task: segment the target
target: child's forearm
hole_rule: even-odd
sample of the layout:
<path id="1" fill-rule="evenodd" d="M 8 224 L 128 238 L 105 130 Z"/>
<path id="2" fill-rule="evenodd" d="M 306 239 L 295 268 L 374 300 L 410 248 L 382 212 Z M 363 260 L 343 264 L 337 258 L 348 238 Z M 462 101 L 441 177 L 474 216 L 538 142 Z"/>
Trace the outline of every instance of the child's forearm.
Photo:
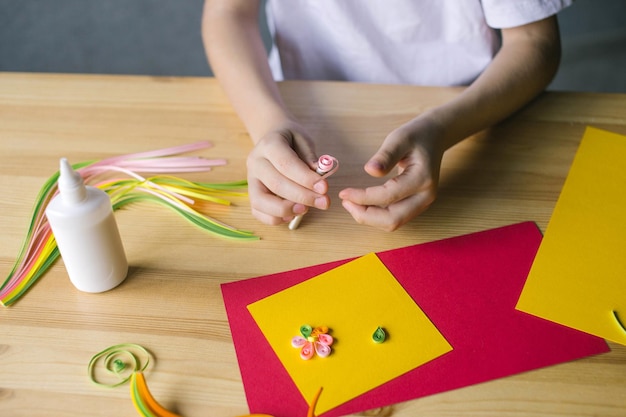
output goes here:
<path id="1" fill-rule="evenodd" d="M 555 74 L 560 60 L 560 42 L 556 18 L 551 18 L 516 28 L 503 30 L 503 46 L 492 62 L 479 78 L 454 100 L 427 113 L 423 117 L 428 117 L 442 128 L 443 134 L 441 146 L 446 149 L 467 137 L 499 122 L 522 107 L 544 90 Z"/>
<path id="2" fill-rule="evenodd" d="M 255 143 L 274 126 L 279 125 L 290 118 L 270 71 L 264 46 L 258 29 L 258 1 L 250 0 L 206 0 L 203 17 L 202 30 L 205 49 L 213 71 L 223 88 L 235 110 L 245 125 Z"/>

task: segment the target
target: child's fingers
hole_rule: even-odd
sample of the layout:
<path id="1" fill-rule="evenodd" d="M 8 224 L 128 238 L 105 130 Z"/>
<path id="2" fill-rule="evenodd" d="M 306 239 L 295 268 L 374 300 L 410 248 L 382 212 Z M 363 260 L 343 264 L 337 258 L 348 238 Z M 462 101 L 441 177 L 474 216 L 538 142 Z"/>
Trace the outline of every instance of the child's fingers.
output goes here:
<path id="1" fill-rule="evenodd" d="M 418 194 L 405 199 L 385 207 L 360 205 L 348 200 L 343 200 L 342 205 L 359 224 L 368 225 L 382 230 L 392 232 L 426 210 L 432 202 L 428 195 Z"/>

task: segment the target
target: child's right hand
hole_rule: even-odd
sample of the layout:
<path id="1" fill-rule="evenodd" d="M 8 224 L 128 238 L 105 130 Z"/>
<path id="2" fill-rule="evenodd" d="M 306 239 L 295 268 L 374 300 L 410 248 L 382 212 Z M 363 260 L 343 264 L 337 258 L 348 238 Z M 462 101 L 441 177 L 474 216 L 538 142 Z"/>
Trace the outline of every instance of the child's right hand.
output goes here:
<path id="1" fill-rule="evenodd" d="M 310 206 L 324 210 L 330 206 L 330 200 L 327 195 L 328 185 L 315 171 L 317 161 L 312 140 L 304 128 L 299 123 L 287 122 L 270 131 L 259 139 L 247 159 L 247 168 L 248 190 L 252 212 L 259 221 L 271 225 L 281 224 L 289 221 L 297 215 L 305 213 Z"/>

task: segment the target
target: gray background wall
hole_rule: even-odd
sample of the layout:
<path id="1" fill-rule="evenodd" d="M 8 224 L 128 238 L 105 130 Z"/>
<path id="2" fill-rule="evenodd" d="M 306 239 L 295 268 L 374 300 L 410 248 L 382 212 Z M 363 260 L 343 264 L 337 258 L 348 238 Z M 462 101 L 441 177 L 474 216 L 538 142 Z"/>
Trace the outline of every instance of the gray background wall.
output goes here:
<path id="1" fill-rule="evenodd" d="M 197 76 L 209 76 L 211 72 L 205 58 L 200 35 L 200 23 L 203 0 L 0 0 L 0 71 L 19 71 Z M 563 11 L 559 16 L 563 41 L 563 55 L 561 67 L 550 89 L 579 91 L 626 92 L 626 0 L 577 0 L 573 6 Z"/>

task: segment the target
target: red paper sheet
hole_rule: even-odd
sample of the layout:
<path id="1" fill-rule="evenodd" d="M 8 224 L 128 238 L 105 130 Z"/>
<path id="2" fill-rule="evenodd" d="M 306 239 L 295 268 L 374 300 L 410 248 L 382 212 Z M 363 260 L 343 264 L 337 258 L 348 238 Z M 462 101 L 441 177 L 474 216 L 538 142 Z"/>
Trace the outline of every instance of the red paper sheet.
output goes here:
<path id="1" fill-rule="evenodd" d="M 514 310 L 542 237 L 534 222 L 523 222 L 518 224 L 448 239 L 377 253 L 382 261 L 454 348 L 452 352 L 413 370 L 324 414 L 325 417 L 340 416 L 405 401 L 592 355 L 607 352 L 609 348 L 605 340 Z M 250 412 L 270 414 L 276 417 L 294 417 L 306 415 L 307 405 L 246 308 L 251 303 L 327 271 L 349 260 L 335 262 L 222 285 L 222 291 Z M 376 364 L 363 364 L 375 368 Z"/>

